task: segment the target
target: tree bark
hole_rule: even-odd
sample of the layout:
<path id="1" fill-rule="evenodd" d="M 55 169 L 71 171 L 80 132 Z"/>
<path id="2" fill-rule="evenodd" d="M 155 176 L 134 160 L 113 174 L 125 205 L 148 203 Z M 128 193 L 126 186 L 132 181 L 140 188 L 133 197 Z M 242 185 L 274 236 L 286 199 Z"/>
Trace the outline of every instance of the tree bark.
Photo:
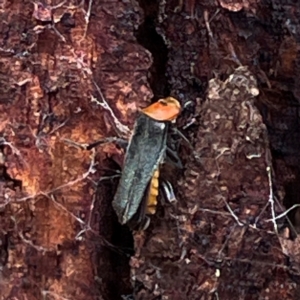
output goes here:
<path id="1" fill-rule="evenodd" d="M 0 93 L 1 130 L 0 151 L 1 188 L 0 209 L 0 299 L 231 299 L 298 299 L 300 271 L 297 208 L 285 211 L 300 203 L 299 178 L 299 148 L 300 144 L 298 72 L 300 29 L 298 17 L 300 7 L 293 1 L 266 0 L 170 1 L 62 1 L 37 2 L 16 0 L 1 2 Z M 183 108 L 176 125 L 191 143 L 192 151 L 182 144 L 179 152 L 184 168 L 173 173 L 172 180 L 178 200 L 176 204 L 160 204 L 146 231 L 132 232 L 125 226 L 120 226 L 111 206 L 124 153 L 117 145 L 109 142 L 89 151 L 82 146 L 106 137 L 129 138 L 137 111 L 159 98 L 170 95 L 179 99 Z"/>

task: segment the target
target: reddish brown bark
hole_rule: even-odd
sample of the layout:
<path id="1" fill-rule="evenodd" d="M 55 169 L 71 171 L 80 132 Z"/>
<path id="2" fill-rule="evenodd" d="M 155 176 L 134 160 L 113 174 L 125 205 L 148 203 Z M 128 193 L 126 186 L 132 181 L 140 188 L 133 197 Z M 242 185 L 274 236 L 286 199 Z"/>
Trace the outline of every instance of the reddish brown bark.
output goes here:
<path id="1" fill-rule="evenodd" d="M 114 1 L 50 1 L 38 2 L 14 0 L 0 3 L 1 43 L 0 47 L 1 185 L 0 212 L 0 299 L 120 299 L 131 295 L 138 299 L 299 299 L 299 240 L 285 217 L 274 220 L 284 209 L 300 203 L 299 180 L 299 95 L 298 88 L 299 8 L 294 1 L 265 0 L 207 1 Z M 76 143 L 89 143 L 104 137 L 116 136 L 129 137 L 137 110 L 155 99 L 170 95 L 179 99 L 184 109 L 177 121 L 177 127 L 189 138 L 193 151 L 181 147 L 179 153 L 185 166 L 172 176 L 178 200 L 176 205 L 160 205 L 147 231 L 133 233 L 119 225 L 111 206 L 118 179 L 104 177 L 115 175 L 124 152 L 113 144 L 103 145 L 91 151 L 82 150 Z M 297 228 L 299 222 L 295 208 L 288 215 Z"/>

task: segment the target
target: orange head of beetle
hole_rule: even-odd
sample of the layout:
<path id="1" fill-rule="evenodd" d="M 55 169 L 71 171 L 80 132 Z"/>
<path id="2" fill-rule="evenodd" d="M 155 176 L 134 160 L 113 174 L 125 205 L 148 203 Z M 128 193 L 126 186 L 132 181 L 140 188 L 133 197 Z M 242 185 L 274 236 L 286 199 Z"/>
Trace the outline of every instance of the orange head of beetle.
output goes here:
<path id="1" fill-rule="evenodd" d="M 168 98 L 159 99 L 158 101 L 143 109 L 142 112 L 151 118 L 158 121 L 174 121 L 180 112 L 181 107 L 179 101 L 172 97 L 166 97 Z"/>

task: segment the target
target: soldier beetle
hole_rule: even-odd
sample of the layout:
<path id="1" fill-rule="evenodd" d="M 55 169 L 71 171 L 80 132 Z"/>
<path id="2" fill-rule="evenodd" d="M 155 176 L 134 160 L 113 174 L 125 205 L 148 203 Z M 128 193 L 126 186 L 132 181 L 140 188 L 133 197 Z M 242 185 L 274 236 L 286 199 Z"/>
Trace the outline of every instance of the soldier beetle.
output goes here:
<path id="1" fill-rule="evenodd" d="M 167 147 L 167 139 L 169 126 L 171 122 L 175 121 L 181 110 L 180 102 L 171 96 L 166 98 L 161 99 L 140 111 L 135 123 L 132 135 L 128 142 L 116 137 L 109 137 L 81 147 L 87 150 L 89 150 L 101 144 L 115 142 L 122 146 L 127 145 L 122 173 L 112 204 L 115 211 L 121 224 L 126 224 L 133 229 L 138 227 L 145 229 L 149 223 L 149 218 L 145 215 L 151 215 L 156 212 L 157 198 L 160 190 L 162 190 L 166 199 L 170 202 L 176 201 L 172 186 L 168 181 L 159 178 L 160 173 L 159 168 L 166 158 L 171 160 L 173 165 L 182 167 L 176 153 Z M 66 141 L 73 144 L 78 145 L 76 142 Z"/>
<path id="2" fill-rule="evenodd" d="M 179 103 L 175 98 L 169 97 L 160 100 L 140 111 L 135 123 L 133 133 L 128 145 L 125 157 L 124 165 L 116 193 L 113 200 L 112 205 L 116 213 L 121 224 L 127 224 L 131 227 L 135 227 L 138 224 L 143 226 L 143 228 L 148 227 L 146 214 L 154 214 L 156 211 L 157 199 L 159 188 L 159 165 L 163 163 L 166 155 L 167 145 L 167 136 L 169 123 L 175 120 L 180 112 L 181 107 Z M 167 197 L 170 201 L 174 200 L 174 194 L 172 190 L 172 186 L 166 181 L 162 181 L 161 185 Z"/>

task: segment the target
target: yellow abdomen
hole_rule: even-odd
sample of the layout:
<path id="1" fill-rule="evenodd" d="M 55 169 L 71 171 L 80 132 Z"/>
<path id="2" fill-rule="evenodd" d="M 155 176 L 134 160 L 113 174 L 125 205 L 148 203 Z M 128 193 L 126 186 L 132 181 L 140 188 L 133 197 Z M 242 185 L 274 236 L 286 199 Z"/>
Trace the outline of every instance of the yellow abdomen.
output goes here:
<path id="1" fill-rule="evenodd" d="M 157 198 L 159 191 L 159 170 L 156 170 L 154 173 L 152 178 L 150 184 L 148 195 L 147 204 L 147 208 L 146 213 L 149 214 L 155 214 L 156 210 L 157 202 Z"/>

